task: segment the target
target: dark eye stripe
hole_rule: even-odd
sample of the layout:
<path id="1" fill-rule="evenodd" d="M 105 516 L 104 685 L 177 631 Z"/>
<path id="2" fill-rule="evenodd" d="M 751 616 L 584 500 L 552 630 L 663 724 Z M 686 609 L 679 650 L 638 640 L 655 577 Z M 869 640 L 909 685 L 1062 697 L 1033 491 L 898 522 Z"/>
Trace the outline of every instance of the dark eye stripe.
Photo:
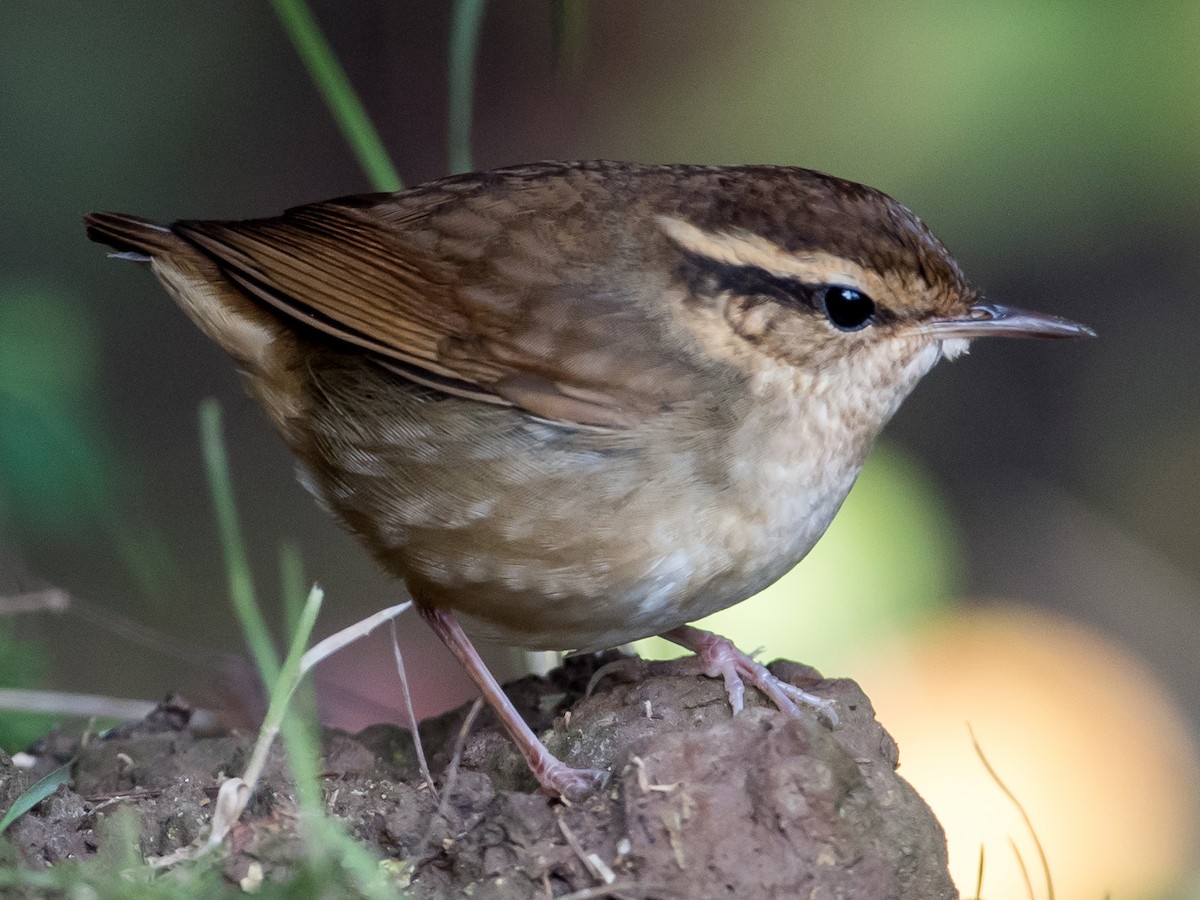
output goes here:
<path id="1" fill-rule="evenodd" d="M 820 292 L 823 286 L 807 284 L 797 279 L 775 275 L 757 266 L 729 264 L 694 254 L 687 254 L 682 273 L 683 279 L 693 291 L 702 294 L 712 295 L 726 292 L 741 296 L 766 296 L 779 302 L 820 311 Z"/>
<path id="2" fill-rule="evenodd" d="M 776 275 L 757 266 L 729 264 L 696 254 L 687 253 L 680 272 L 681 278 L 694 293 L 701 296 L 711 296 L 722 293 L 751 297 L 762 296 L 793 307 L 806 309 L 824 317 L 828 315 L 825 300 L 826 292 L 832 289 L 843 289 L 861 293 L 844 285 L 807 283 L 796 278 Z M 870 319 L 877 324 L 893 323 L 898 319 L 893 311 L 874 303 Z"/>

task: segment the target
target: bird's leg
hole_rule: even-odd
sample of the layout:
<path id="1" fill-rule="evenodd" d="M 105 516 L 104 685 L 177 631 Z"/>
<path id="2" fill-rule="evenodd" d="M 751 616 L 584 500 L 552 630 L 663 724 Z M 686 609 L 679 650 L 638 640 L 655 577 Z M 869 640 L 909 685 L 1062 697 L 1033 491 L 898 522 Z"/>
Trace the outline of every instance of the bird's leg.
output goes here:
<path id="1" fill-rule="evenodd" d="M 523 756 L 537 780 L 546 791 L 573 801 L 585 798 L 603 787 L 609 774 L 601 770 L 573 769 L 555 758 L 541 742 L 522 718 L 487 667 L 453 615 L 449 610 L 418 607 L 421 616 L 461 663 L 495 712 L 503 726 Z"/>
<path id="2" fill-rule="evenodd" d="M 819 715 L 836 724 L 838 719 L 833 702 L 802 690 L 774 676 L 763 666 L 736 648 L 730 640 L 710 632 L 684 624 L 662 634 L 661 637 L 694 652 L 707 677 L 723 677 L 730 704 L 735 715 L 744 707 L 744 679 L 764 693 L 779 709 L 791 715 L 799 715 L 798 703 L 814 708 Z"/>

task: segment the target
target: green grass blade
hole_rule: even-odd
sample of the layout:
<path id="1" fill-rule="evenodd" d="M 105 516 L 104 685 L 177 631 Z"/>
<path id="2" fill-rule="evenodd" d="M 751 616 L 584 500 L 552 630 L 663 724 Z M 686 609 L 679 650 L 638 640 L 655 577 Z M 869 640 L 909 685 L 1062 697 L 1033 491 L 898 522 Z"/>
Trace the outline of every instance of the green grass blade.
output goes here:
<path id="1" fill-rule="evenodd" d="M 268 687 L 275 682 L 280 668 L 277 654 L 256 597 L 246 550 L 239 525 L 222 430 L 220 405 L 210 397 L 202 402 L 200 408 L 201 437 L 207 472 L 226 564 L 231 599 L 260 675 Z"/>
<path id="2" fill-rule="evenodd" d="M 280 543 L 280 572 L 285 623 L 288 634 L 294 633 L 299 623 L 300 617 L 306 601 L 306 591 L 302 556 L 299 547 L 291 540 Z"/>
<path id="3" fill-rule="evenodd" d="M 586 18 L 586 0 L 554 0 L 553 9 L 553 30 L 556 62 L 559 67 L 573 73 L 578 71 L 583 56 Z"/>
<path id="4" fill-rule="evenodd" d="M 473 167 L 471 149 L 471 138 L 476 59 L 486 0 L 455 0 L 452 12 L 449 57 L 449 167 L 451 174 L 471 171 Z"/>
<path id="5" fill-rule="evenodd" d="M 55 792 L 58 787 L 68 782 L 70 778 L 72 761 L 60 766 L 44 776 L 32 785 L 15 800 L 10 808 L 0 821 L 0 834 L 4 833 L 9 826 L 32 808 Z"/>
<path id="6" fill-rule="evenodd" d="M 1014 839 L 1009 837 L 1010 846 L 1012 850 L 1025 886 L 1027 900 L 1036 900 L 1030 876 L 1022 855 Z"/>
<path id="7" fill-rule="evenodd" d="M 375 189 L 381 191 L 399 191 L 403 185 L 371 120 L 305 0 L 271 0 L 276 13 L 332 113 L 339 128 Z"/>
<path id="8" fill-rule="evenodd" d="M 993 781 L 1018 811 L 1031 837 L 1039 857 L 1045 880 L 1048 900 L 1055 900 L 1055 894 L 1051 872 L 1046 854 L 1027 811 L 1015 794 L 1000 777 L 987 758 L 972 729 L 968 726 L 969 733 L 977 755 Z M 1019 852 L 1013 842 L 1013 848 L 1016 853 L 1023 874 L 1028 884 L 1029 877 Z M 1032 897 L 1031 884 L 1029 888 Z"/>
<path id="9" fill-rule="evenodd" d="M 307 648 L 323 598 L 323 591 L 315 585 L 309 593 L 293 633 L 288 654 L 272 687 L 268 711 L 263 727 L 277 727 L 283 720 L 289 701 L 300 683 L 303 673 L 301 669 L 301 660 Z"/>
<path id="10" fill-rule="evenodd" d="M 276 733 L 282 736 L 295 784 L 297 804 L 303 815 L 302 821 L 312 864 L 319 865 L 321 860 L 334 864 L 352 880 L 365 897 L 394 897 L 394 887 L 389 884 L 375 857 L 351 838 L 342 827 L 325 816 L 321 790 L 319 728 L 308 704 L 295 704 L 296 692 L 302 687 L 304 671 L 302 663 L 323 599 L 323 592 L 315 585 L 300 606 L 292 632 L 288 654 L 271 689 L 269 707 L 245 775 L 246 782 L 256 783 Z M 285 583 L 298 574 L 298 568 L 289 575 L 286 570 L 299 565 L 298 558 L 285 564 Z"/>

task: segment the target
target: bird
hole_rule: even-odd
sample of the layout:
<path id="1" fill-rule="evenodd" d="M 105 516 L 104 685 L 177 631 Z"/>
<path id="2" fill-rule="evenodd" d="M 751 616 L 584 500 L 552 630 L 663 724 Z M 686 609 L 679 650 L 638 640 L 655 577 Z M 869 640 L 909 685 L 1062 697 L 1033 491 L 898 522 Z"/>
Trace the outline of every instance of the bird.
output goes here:
<path id="1" fill-rule="evenodd" d="M 119 257 L 145 263 L 185 313 L 230 356 L 297 460 L 300 481 L 408 591 L 421 615 L 476 682 L 546 792 L 572 800 L 599 790 L 609 773 L 570 767 L 552 755 L 518 714 L 467 636 L 533 649 L 594 651 L 658 634 L 696 653 L 706 675 L 723 678 L 735 714 L 749 683 L 791 716 L 809 707 L 832 718 L 827 702 L 780 680 L 726 639 L 688 624 L 758 593 L 798 563 L 822 536 L 849 491 L 877 435 L 918 381 L 940 360 L 962 355 L 971 339 L 990 336 L 1069 338 L 1095 335 L 1083 324 L 991 303 L 969 283 L 949 251 L 914 213 L 880 190 L 813 170 L 787 166 L 656 165 L 599 160 L 535 163 L 443 178 L 399 192 L 356 195 L 291 208 L 278 217 L 233 221 L 181 220 L 165 226 L 133 215 L 99 212 L 85 216 L 86 234 Z"/>

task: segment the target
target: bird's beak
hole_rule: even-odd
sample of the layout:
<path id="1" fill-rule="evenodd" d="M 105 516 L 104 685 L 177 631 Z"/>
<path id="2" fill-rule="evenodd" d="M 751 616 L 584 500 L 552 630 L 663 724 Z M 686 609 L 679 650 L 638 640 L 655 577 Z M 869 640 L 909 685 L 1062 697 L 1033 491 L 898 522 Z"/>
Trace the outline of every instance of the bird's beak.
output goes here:
<path id="1" fill-rule="evenodd" d="M 1090 327 L 1055 316 L 987 303 L 973 305 L 964 316 L 932 320 L 924 325 L 926 332 L 939 340 L 949 338 L 1005 337 L 1062 338 L 1095 337 L 1097 333 Z"/>

